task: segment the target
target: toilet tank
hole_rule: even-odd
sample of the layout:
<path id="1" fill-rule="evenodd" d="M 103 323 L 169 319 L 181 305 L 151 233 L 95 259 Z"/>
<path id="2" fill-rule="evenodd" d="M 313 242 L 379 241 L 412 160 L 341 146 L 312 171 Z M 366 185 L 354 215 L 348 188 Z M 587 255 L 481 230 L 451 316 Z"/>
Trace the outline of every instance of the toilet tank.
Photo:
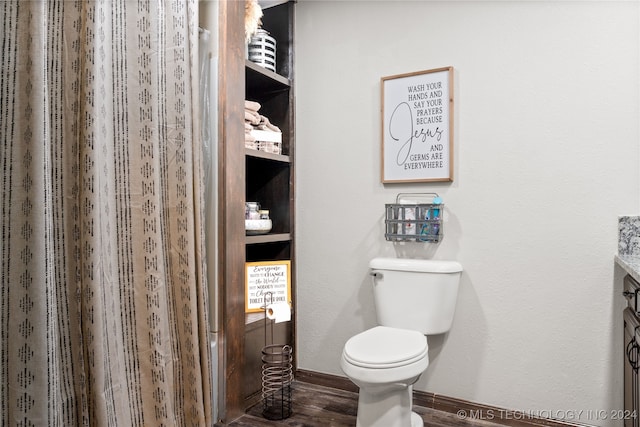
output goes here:
<path id="1" fill-rule="evenodd" d="M 462 267 L 458 262 L 452 261 L 386 258 L 374 258 L 370 263 L 377 320 L 379 325 L 420 331 L 426 335 L 445 333 L 451 328 L 456 305 L 459 283 Z"/>

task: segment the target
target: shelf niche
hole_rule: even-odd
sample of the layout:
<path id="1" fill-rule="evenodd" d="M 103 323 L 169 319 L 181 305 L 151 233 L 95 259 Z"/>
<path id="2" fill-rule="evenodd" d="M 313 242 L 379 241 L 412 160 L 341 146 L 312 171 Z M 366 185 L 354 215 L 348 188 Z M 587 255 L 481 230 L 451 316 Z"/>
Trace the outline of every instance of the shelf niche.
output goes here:
<path id="1" fill-rule="evenodd" d="M 294 154 L 295 142 L 293 70 L 293 50 L 294 9 L 295 1 L 283 2 L 278 1 L 271 7 L 263 7 L 262 27 L 276 40 L 276 73 L 244 59 L 244 79 L 245 99 L 261 103 L 259 113 L 267 118 L 282 131 L 282 155 L 244 148 L 245 168 L 244 179 L 238 180 L 237 185 L 244 185 L 245 201 L 260 203 L 261 209 L 267 209 L 273 224 L 272 230 L 268 234 L 244 236 L 245 250 L 245 262 L 291 260 L 292 304 L 295 312 L 294 201 Z M 244 313 L 244 324 L 242 372 L 242 398 L 246 409 L 259 402 L 261 395 L 260 369 L 261 365 L 261 350 L 273 332 L 273 343 L 293 345 L 294 353 L 294 370 L 296 365 L 295 316 L 288 322 L 274 324 L 265 318 L 263 313 Z"/>

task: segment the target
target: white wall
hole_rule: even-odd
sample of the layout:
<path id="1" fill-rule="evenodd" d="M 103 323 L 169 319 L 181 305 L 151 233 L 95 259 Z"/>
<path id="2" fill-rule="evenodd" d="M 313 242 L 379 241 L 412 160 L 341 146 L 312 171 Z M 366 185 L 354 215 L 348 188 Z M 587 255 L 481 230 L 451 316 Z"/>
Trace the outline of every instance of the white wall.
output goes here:
<path id="1" fill-rule="evenodd" d="M 638 1 L 301 1 L 297 4 L 296 43 L 297 144 L 296 165 L 298 340 L 299 368 L 340 375 L 339 359 L 345 340 L 376 323 L 367 266 L 372 256 L 397 255 L 459 260 L 464 268 L 454 324 L 449 334 L 430 338 L 430 367 L 415 389 L 523 411 L 608 410 L 622 407 L 622 296 L 613 258 L 617 248 L 617 215 L 640 213 L 639 85 L 640 13 Z M 449 184 L 381 185 L 380 180 L 380 77 L 445 66 L 455 67 L 455 181 Z M 383 239 L 383 208 L 401 192 L 439 192 L 446 205 L 445 239 L 440 245 L 414 244 L 413 249 L 399 248 Z M 582 417 L 581 422 L 597 425 L 617 425 L 611 421 Z"/>

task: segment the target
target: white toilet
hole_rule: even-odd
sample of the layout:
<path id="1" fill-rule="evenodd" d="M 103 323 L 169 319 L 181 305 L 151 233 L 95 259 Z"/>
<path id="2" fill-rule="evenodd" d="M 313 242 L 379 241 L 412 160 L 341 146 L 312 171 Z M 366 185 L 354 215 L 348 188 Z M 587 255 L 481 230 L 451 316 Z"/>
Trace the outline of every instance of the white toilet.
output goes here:
<path id="1" fill-rule="evenodd" d="M 439 334 L 449 330 L 453 320 L 462 266 L 458 262 L 449 261 L 385 258 L 374 258 L 370 263 L 377 319 L 379 325 L 352 337 L 345 344 L 341 360 L 341 367 L 344 373 L 360 388 L 356 427 L 420 427 L 424 425 L 420 416 L 412 412 L 412 386 L 428 366 L 428 347 L 426 335 Z"/>

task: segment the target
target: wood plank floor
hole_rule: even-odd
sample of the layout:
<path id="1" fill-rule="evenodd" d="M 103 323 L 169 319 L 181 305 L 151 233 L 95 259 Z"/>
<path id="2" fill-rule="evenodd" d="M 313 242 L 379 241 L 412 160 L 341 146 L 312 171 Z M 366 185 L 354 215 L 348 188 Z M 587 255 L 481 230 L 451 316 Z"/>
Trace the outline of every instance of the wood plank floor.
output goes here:
<path id="1" fill-rule="evenodd" d="M 280 426 L 303 427 L 351 427 L 355 426 L 357 407 L 357 393 L 345 391 L 299 381 L 295 381 L 292 385 L 292 414 L 289 418 L 279 421 L 271 421 L 266 419 L 261 415 L 262 407 L 261 403 L 250 409 L 244 416 L 228 424 L 233 427 L 261 427 Z M 498 425 L 487 421 L 477 420 L 460 419 L 454 414 L 421 407 L 414 407 L 414 411 L 422 416 L 425 427 L 493 427 Z"/>

